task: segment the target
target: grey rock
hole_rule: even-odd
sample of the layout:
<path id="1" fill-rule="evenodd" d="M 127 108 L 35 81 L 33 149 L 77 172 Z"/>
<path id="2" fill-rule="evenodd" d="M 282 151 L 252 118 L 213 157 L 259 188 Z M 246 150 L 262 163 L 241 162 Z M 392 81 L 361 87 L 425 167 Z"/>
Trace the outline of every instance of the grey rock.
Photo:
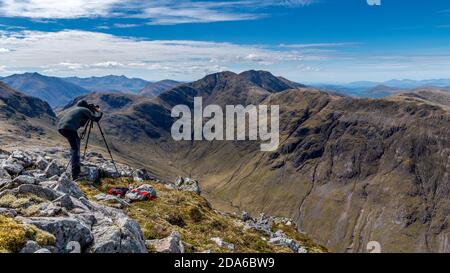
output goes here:
<path id="1" fill-rule="evenodd" d="M 41 249 L 41 247 L 37 242 L 33 241 L 27 241 L 24 247 L 21 249 L 20 253 L 34 253 L 39 250 Z"/>
<path id="2" fill-rule="evenodd" d="M 35 164 L 38 169 L 44 171 L 47 167 L 49 164 L 47 160 L 42 157 L 39 157 L 36 162 Z"/>
<path id="3" fill-rule="evenodd" d="M 45 188 L 38 185 L 26 184 L 25 184 L 18 187 L 18 192 L 21 193 L 30 193 L 47 200 L 52 201 L 60 197 L 62 195 L 56 191 L 49 188 Z"/>
<path id="4" fill-rule="evenodd" d="M 117 178 L 121 176 L 121 174 L 117 172 L 113 164 L 108 162 L 108 163 L 103 164 L 100 169 L 100 172 L 102 177 L 111 178 Z"/>
<path id="5" fill-rule="evenodd" d="M 95 240 L 92 246 L 90 247 L 89 252 L 98 253 L 147 253 L 147 249 L 145 243 L 143 234 L 138 223 L 122 214 L 112 218 L 96 215 L 97 222 L 93 225 L 92 230 Z"/>
<path id="6" fill-rule="evenodd" d="M 19 176 L 13 179 L 12 183 L 16 184 L 14 185 L 31 184 L 36 184 L 36 178 L 32 177 L 34 176 L 23 175 L 19 175 Z"/>
<path id="7" fill-rule="evenodd" d="M 68 194 L 76 198 L 84 197 L 84 195 L 75 182 L 71 181 L 67 176 L 63 175 L 58 181 L 54 189 L 55 190 Z"/>
<path id="8" fill-rule="evenodd" d="M 137 169 L 133 171 L 131 175 L 132 175 L 134 181 L 138 182 L 142 182 L 146 180 L 150 180 L 155 178 L 154 177 L 150 175 L 147 171 L 148 170 L 142 169 Z"/>
<path id="9" fill-rule="evenodd" d="M 55 176 L 57 176 L 61 174 L 60 169 L 58 165 L 54 159 L 46 168 L 45 171 L 46 176 L 49 178 Z"/>
<path id="10" fill-rule="evenodd" d="M 67 194 L 65 194 L 51 201 L 55 204 L 59 206 L 67 209 L 68 210 L 72 210 L 75 206 L 73 202 L 71 197 Z"/>
<path id="11" fill-rule="evenodd" d="M 10 175 L 19 175 L 24 169 L 25 168 L 21 165 L 16 163 L 6 161 L 2 164 L 1 168 L 2 168 L 7 171 Z"/>
<path id="12" fill-rule="evenodd" d="M 100 176 L 100 171 L 98 167 L 97 166 L 89 165 L 83 165 L 81 168 L 80 178 L 81 177 L 88 181 L 95 182 L 99 180 Z"/>
<path id="13" fill-rule="evenodd" d="M 42 248 L 38 250 L 33 253 L 40 254 L 45 254 L 52 253 L 49 249 L 45 248 Z"/>
<path id="14" fill-rule="evenodd" d="M 154 248 L 156 252 L 161 253 L 184 253 L 184 247 L 180 239 L 180 236 L 178 232 L 172 232 L 172 234 L 166 238 L 153 240 L 148 240 L 147 239 L 146 244 Z"/>
<path id="15" fill-rule="evenodd" d="M 12 152 L 9 158 L 10 161 L 14 161 L 20 164 L 25 168 L 26 168 L 32 165 L 32 159 L 31 155 L 23 151 L 17 150 L 16 150 Z"/>
<path id="16" fill-rule="evenodd" d="M 283 236 L 284 237 L 279 237 L 271 238 L 269 241 L 269 243 L 282 246 L 289 247 L 294 253 L 298 253 L 299 249 L 299 246 L 294 240 L 287 238 Z"/>
<path id="17" fill-rule="evenodd" d="M 0 215 L 1 215 L 14 218 L 15 217 L 17 216 L 17 211 L 13 209 L 5 208 L 0 208 Z"/>
<path id="18" fill-rule="evenodd" d="M 98 201 L 110 201 L 118 203 L 122 205 L 123 206 L 129 206 L 130 204 L 124 200 L 118 197 L 111 195 L 101 193 L 93 197 Z"/>
<path id="19" fill-rule="evenodd" d="M 176 187 L 180 190 L 194 192 L 200 195 L 201 191 L 198 181 L 193 179 L 189 178 L 178 177 L 175 182 Z"/>
<path id="20" fill-rule="evenodd" d="M 11 177 L 7 171 L 5 169 L 1 168 L 0 169 L 0 179 L 11 179 Z"/>
<path id="21" fill-rule="evenodd" d="M 250 214 L 248 212 L 244 211 L 241 216 L 242 221 L 246 222 L 247 221 L 252 220 L 252 218 Z"/>
<path id="22" fill-rule="evenodd" d="M 225 242 L 222 238 L 216 237 L 212 238 L 211 237 L 211 241 L 215 242 L 219 247 L 227 249 L 234 252 L 235 248 L 234 244 L 229 243 Z"/>
<path id="23" fill-rule="evenodd" d="M 64 214 L 62 208 L 53 203 L 42 203 L 40 206 L 40 211 L 39 209 L 38 215 L 41 217 L 50 217 L 61 216 L 61 214 Z"/>
<path id="24" fill-rule="evenodd" d="M 81 248 L 85 248 L 89 246 L 92 242 L 94 238 L 89 228 L 77 219 L 65 217 L 32 217 L 28 218 L 20 217 L 19 221 L 20 220 L 25 223 L 34 225 L 41 229 L 50 233 L 54 235 L 56 239 L 56 247 L 61 251 L 66 251 L 66 245 L 70 242 L 75 241 L 80 244 Z"/>

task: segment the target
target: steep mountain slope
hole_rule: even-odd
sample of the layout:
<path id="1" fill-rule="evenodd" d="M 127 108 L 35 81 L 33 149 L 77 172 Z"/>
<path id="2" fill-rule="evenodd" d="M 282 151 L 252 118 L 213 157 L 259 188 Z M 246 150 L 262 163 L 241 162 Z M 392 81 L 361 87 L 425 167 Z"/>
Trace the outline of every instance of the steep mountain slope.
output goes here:
<path id="1" fill-rule="evenodd" d="M 247 210 L 253 213 L 263 211 L 269 214 L 294 218 L 300 229 L 333 251 L 364 252 L 369 241 L 379 241 L 384 252 L 405 252 L 450 251 L 448 222 L 450 158 L 450 112 L 444 106 L 425 100 L 419 101 L 397 96 L 380 100 L 343 97 L 309 88 L 281 90 L 282 83 L 272 82 L 273 78 L 260 79 L 230 72 L 212 74 L 194 83 L 180 85 L 152 100 L 134 96 L 130 97 L 107 94 L 106 98 L 95 94 L 85 97 L 104 105 L 109 112 L 103 123 L 114 139 L 115 151 L 134 158 L 138 157 L 157 174 L 173 180 L 173 173 L 184 174 L 199 179 L 206 196 L 219 208 Z M 178 104 L 192 105 L 194 96 L 202 96 L 204 104 L 263 104 L 280 106 L 280 146 L 275 153 L 260 152 L 258 141 L 190 141 L 174 142 L 169 135 L 173 120 L 170 116 L 171 107 Z"/>
<path id="2" fill-rule="evenodd" d="M 49 105 L 45 102 L 37 98 L 31 97 L 19 92 L 0 82 L 0 121 L 2 125 L 0 127 L 0 143 L 6 140 L 17 140 L 23 137 L 31 137 L 31 135 L 40 135 L 51 128 L 55 123 L 56 117 Z"/>
<path id="3" fill-rule="evenodd" d="M 148 83 L 138 94 L 142 96 L 150 97 L 151 98 L 159 96 L 160 94 L 173 88 L 181 84 L 181 83 L 176 81 L 170 80 L 164 80 L 152 83 Z"/>
<path id="4" fill-rule="evenodd" d="M 305 87 L 304 85 L 292 82 L 284 78 L 280 77 L 276 77 L 269 72 L 265 71 L 257 71 L 252 70 L 246 71 L 238 75 L 257 85 L 271 92 L 278 92 L 283 91 L 288 89 Z"/>
<path id="5" fill-rule="evenodd" d="M 398 88 L 384 85 L 378 85 L 365 91 L 363 95 L 364 97 L 375 98 L 381 98 L 392 95 L 396 93 L 399 93 L 403 90 Z"/>
<path id="6" fill-rule="evenodd" d="M 3 78 L 2 81 L 15 89 L 28 95 L 36 97 L 46 101 L 53 107 L 61 106 L 69 102 L 73 98 L 90 92 L 85 89 L 56 77 L 49 77 L 41 75 L 37 73 L 26 73 L 24 74 L 16 74 Z"/>
<path id="7" fill-rule="evenodd" d="M 128 78 L 124 76 L 107 75 L 109 76 L 97 77 L 81 78 L 77 77 L 73 77 L 63 78 L 64 80 L 76 85 L 80 86 L 92 92 L 114 92 L 133 93 L 137 93 L 149 83 L 143 79 L 135 78 Z"/>
<path id="8" fill-rule="evenodd" d="M 403 98 L 407 100 L 425 101 L 423 102 L 428 103 L 436 104 L 442 106 L 450 107 L 450 91 L 448 90 L 439 89 L 433 88 L 425 88 L 421 89 L 418 89 L 408 93 L 404 93 L 396 95 L 400 98 Z"/>

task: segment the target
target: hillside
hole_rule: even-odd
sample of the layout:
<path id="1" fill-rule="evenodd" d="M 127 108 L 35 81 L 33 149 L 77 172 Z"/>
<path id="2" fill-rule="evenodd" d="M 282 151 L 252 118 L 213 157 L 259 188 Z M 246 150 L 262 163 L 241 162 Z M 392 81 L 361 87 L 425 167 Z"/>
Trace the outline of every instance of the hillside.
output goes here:
<path id="1" fill-rule="evenodd" d="M 62 78 L 66 81 L 84 88 L 92 92 L 112 92 L 133 93 L 137 93 L 149 83 L 147 81 L 137 78 L 130 78 L 123 76 L 107 75 L 109 76 L 97 77 L 82 78 L 76 77 L 72 77 Z"/>
<path id="2" fill-rule="evenodd" d="M 30 96 L 39 98 L 47 102 L 53 108 L 67 104 L 72 99 L 83 94 L 89 93 L 89 91 L 83 88 L 56 77 L 50 77 L 41 75 L 37 73 L 26 73 L 24 74 L 16 74 L 3 78 L 1 81 L 13 88 Z"/>
<path id="3" fill-rule="evenodd" d="M 263 215 L 255 219 L 245 213 L 243 217 L 236 215 L 226 214 L 213 209 L 207 201 L 192 190 L 190 185 L 163 183 L 148 176 L 145 170 L 132 168 L 119 163 L 120 174 L 116 173 L 109 162 L 99 153 L 89 153 L 83 167 L 84 180 L 76 183 L 69 179 L 64 172 L 66 160 L 64 151 L 56 147 L 46 148 L 37 146 L 26 150 L 0 151 L 0 252 L 42 253 L 124 253 L 171 252 L 175 253 L 194 252 L 271 252 L 299 253 L 314 252 L 326 252 L 325 248 L 315 243 L 304 235 L 296 231 L 295 226 L 290 219 L 268 217 Z M 131 189 L 150 188 L 155 192 L 157 198 L 140 200 L 135 196 L 127 194 L 125 198 L 107 194 L 108 190 L 113 187 L 123 187 Z"/>
<path id="4" fill-rule="evenodd" d="M 158 96 L 164 92 L 169 90 L 181 84 L 181 83 L 176 81 L 170 80 L 164 80 L 152 83 L 148 83 L 143 89 L 139 91 L 138 95 L 144 96 L 148 97 L 153 98 Z"/>
<path id="5" fill-rule="evenodd" d="M 449 246 L 443 238 L 449 233 L 446 223 L 446 208 L 449 197 L 447 189 L 449 169 L 449 111 L 435 104 L 395 98 L 377 100 L 352 98 L 334 95 L 309 88 L 281 90 L 264 90 L 262 81 L 230 72 L 210 75 L 196 82 L 181 85 L 152 100 L 145 100 L 139 97 L 110 113 L 113 118 L 104 120 L 107 130 L 114 138 L 117 153 L 126 153 L 128 157 L 138 158 L 154 170 L 156 175 L 166 179 L 174 179 L 173 173 L 198 177 L 207 198 L 217 207 L 226 210 L 246 210 L 293 218 L 301 229 L 333 251 L 346 252 L 364 252 L 368 241 L 379 241 L 387 252 L 403 251 L 408 252 L 447 251 Z M 181 103 L 192 106 L 193 96 L 202 96 L 205 104 L 280 104 L 280 146 L 275 153 L 261 153 L 257 142 L 172 142 L 169 129 L 173 121 L 170 117 L 171 106 Z M 108 103 L 103 97 L 91 96 L 85 97 L 107 107 Z M 147 152 L 138 153 L 141 148 Z"/>
<path id="6" fill-rule="evenodd" d="M 33 135 L 38 137 L 46 132 L 52 131 L 56 120 L 56 116 L 48 104 L 40 99 L 34 97 L 28 96 L 13 89 L 0 81 L 0 121 L 2 125 L 0 127 L 0 143 L 4 144 L 14 141 L 19 141 L 23 138 L 29 138 Z"/>

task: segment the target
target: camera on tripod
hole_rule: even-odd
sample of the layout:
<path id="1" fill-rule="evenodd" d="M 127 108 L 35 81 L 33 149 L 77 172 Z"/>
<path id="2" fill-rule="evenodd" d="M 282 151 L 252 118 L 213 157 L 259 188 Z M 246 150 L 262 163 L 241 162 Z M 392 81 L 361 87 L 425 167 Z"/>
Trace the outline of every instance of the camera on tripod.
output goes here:
<path id="1" fill-rule="evenodd" d="M 100 110 L 100 106 L 95 104 L 88 104 L 87 108 L 92 112 L 99 112 Z"/>

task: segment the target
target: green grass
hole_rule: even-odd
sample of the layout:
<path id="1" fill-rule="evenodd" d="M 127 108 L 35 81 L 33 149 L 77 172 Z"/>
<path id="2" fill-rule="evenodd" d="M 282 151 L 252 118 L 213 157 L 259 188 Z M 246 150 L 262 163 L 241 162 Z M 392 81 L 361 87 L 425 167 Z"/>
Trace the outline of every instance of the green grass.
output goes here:
<path id="1" fill-rule="evenodd" d="M 159 197 L 154 201 L 135 202 L 123 210 L 140 224 L 146 239 L 160 239 L 168 236 L 171 232 L 176 231 L 180 233 L 182 241 L 187 245 L 186 252 L 198 252 L 208 250 L 215 252 L 228 252 L 229 250 L 219 247 L 209 239 L 220 236 L 226 242 L 234 244 L 236 252 L 255 252 L 264 253 L 283 252 L 290 253 L 289 248 L 272 245 L 267 242 L 269 238 L 257 231 L 251 230 L 244 231 L 242 221 L 232 215 L 217 213 L 204 198 L 194 193 L 168 189 L 164 185 L 151 181 L 144 182 L 154 186 Z M 132 185 L 137 186 L 144 183 L 136 183 L 128 179 L 103 179 L 100 184 L 95 185 L 83 183 L 79 185 L 86 195 L 90 198 L 101 192 L 105 193 L 111 187 L 120 187 Z M 323 248 L 311 242 L 299 233 L 297 238 L 308 244 L 307 248 L 322 253 Z M 294 231 L 289 231 L 294 235 Z"/>

